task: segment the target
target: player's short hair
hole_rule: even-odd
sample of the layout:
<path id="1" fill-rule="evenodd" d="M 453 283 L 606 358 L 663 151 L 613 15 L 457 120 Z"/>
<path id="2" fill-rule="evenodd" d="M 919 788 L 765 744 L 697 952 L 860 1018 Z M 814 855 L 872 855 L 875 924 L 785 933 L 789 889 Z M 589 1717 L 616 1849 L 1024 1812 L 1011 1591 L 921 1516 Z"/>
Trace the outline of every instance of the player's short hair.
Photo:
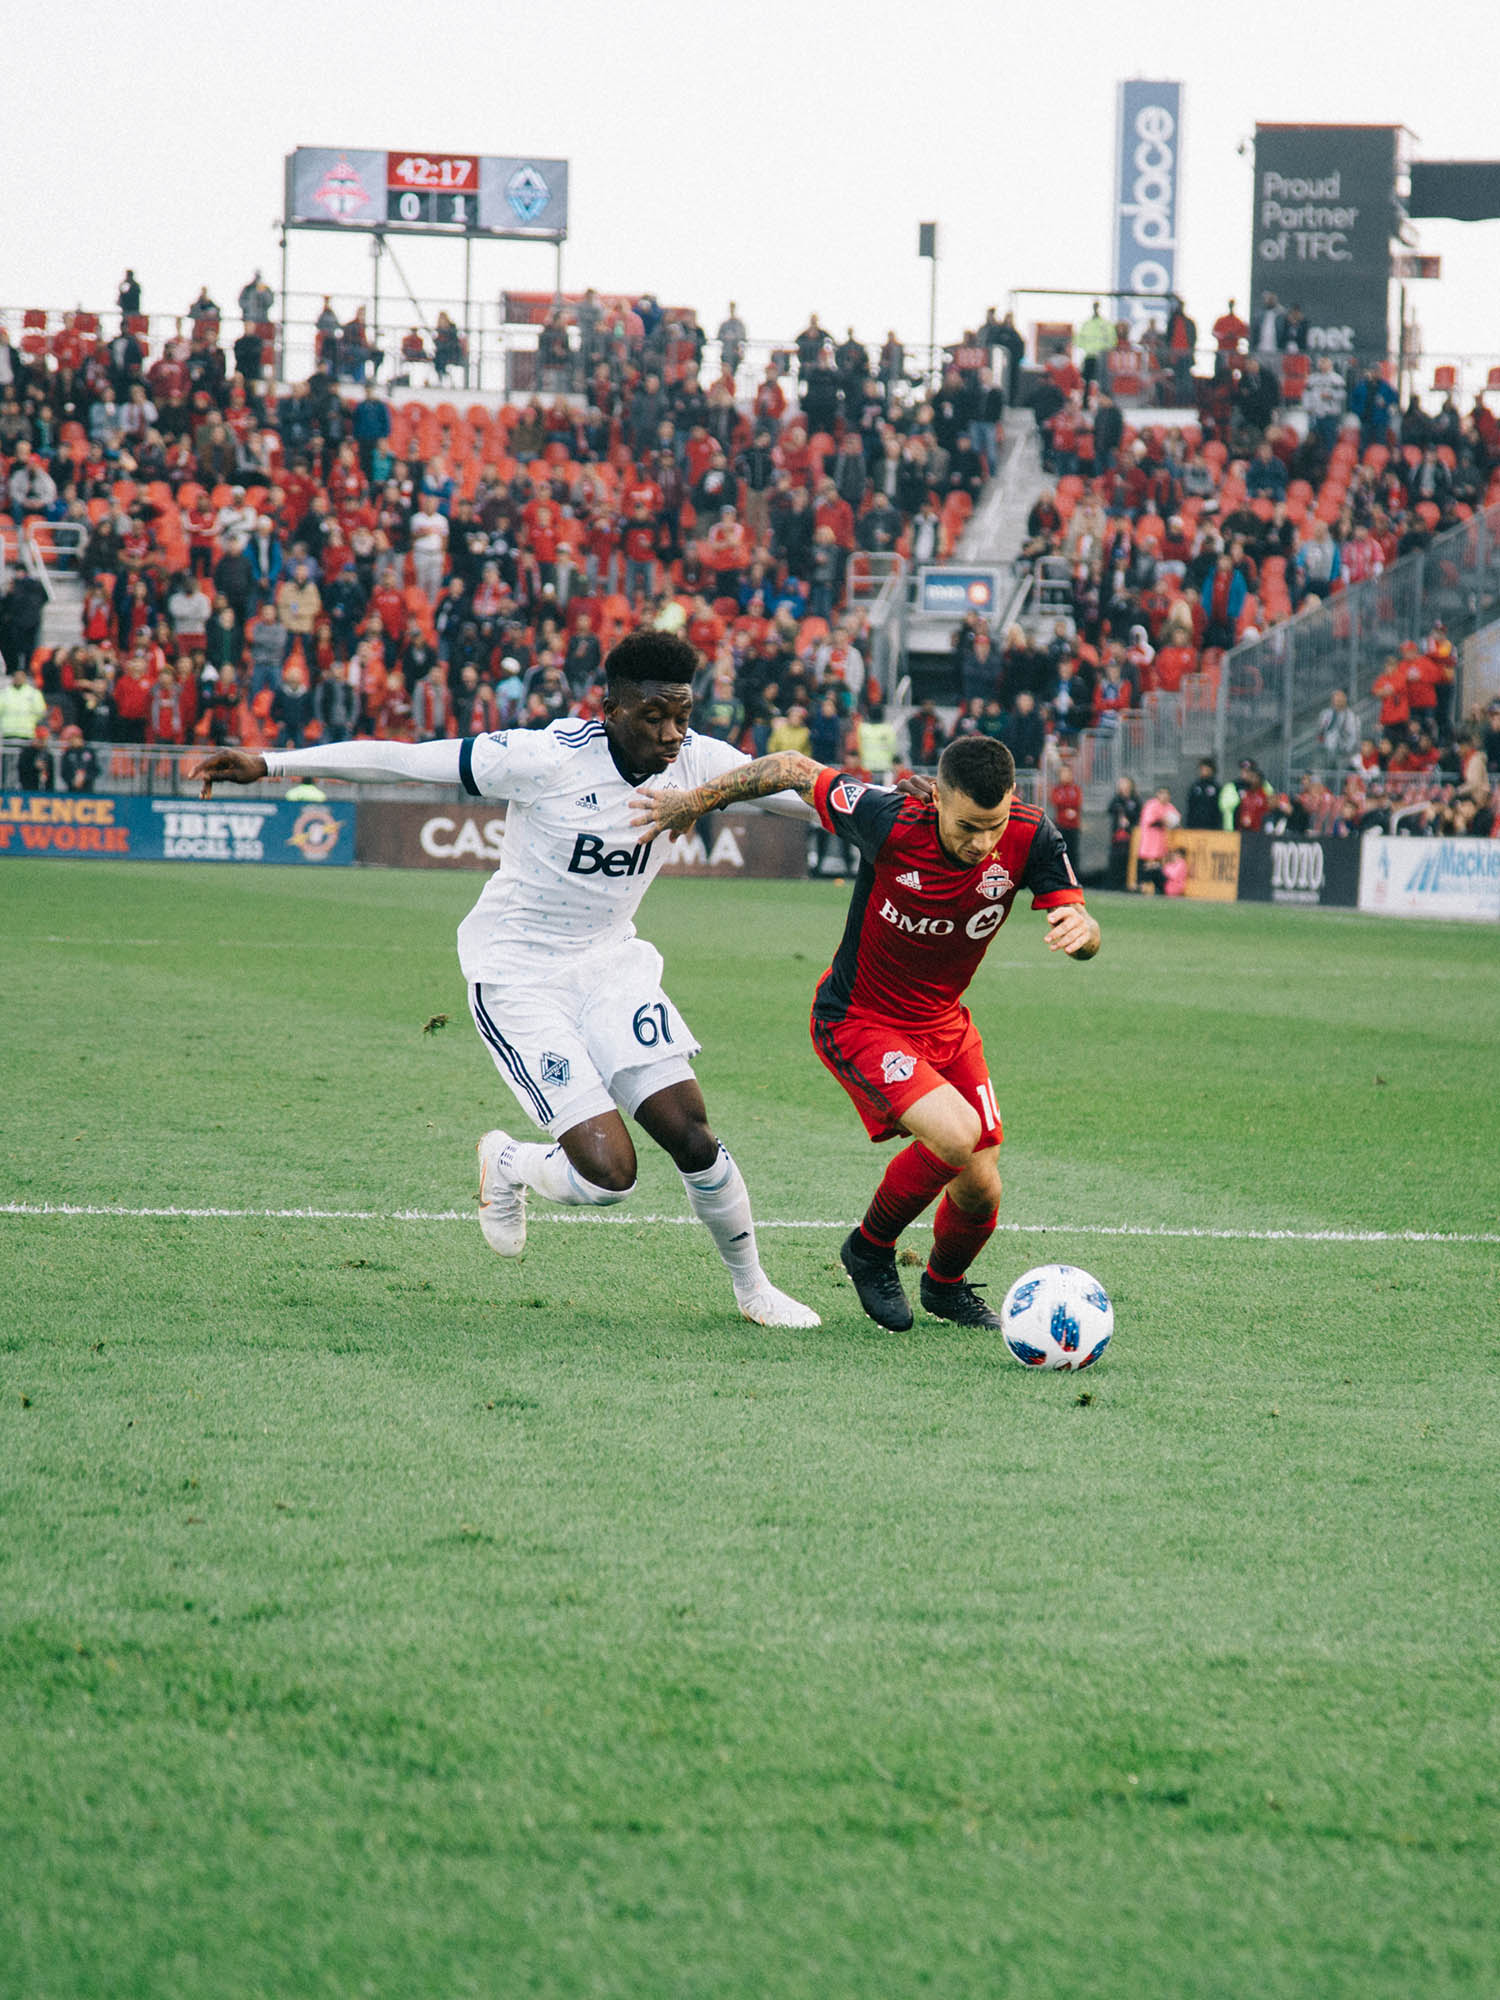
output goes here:
<path id="1" fill-rule="evenodd" d="M 700 663 L 698 653 L 687 641 L 664 632 L 643 631 L 630 634 L 612 649 L 605 662 L 606 691 L 617 696 L 625 687 L 654 682 L 676 685 L 691 685 Z"/>
<path id="2" fill-rule="evenodd" d="M 1015 786 L 1015 764 L 1010 750 L 998 740 L 976 734 L 957 739 L 946 747 L 938 762 L 938 782 L 971 798 L 978 807 L 989 809 L 999 806 Z"/>

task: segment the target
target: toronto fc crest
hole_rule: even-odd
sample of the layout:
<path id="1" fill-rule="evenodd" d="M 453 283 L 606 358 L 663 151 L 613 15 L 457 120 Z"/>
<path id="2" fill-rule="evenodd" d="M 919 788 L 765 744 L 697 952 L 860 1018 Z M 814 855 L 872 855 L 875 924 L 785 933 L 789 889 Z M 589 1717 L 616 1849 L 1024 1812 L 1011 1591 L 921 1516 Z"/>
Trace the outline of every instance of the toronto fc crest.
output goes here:
<path id="1" fill-rule="evenodd" d="M 1012 879 L 1003 865 L 997 862 L 986 868 L 980 878 L 977 886 L 980 894 L 994 902 L 1002 898 L 1014 887 Z"/>

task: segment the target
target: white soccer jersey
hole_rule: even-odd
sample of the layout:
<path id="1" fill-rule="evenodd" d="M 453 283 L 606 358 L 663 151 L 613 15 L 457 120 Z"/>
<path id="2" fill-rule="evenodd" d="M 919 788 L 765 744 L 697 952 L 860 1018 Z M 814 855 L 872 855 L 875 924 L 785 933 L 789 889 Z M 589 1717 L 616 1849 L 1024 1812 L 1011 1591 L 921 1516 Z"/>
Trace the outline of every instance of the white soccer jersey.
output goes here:
<path id="1" fill-rule="evenodd" d="M 502 862 L 457 933 L 461 965 L 468 981 L 498 982 L 532 974 L 552 959 L 619 944 L 635 936 L 634 913 L 666 858 L 666 835 L 642 849 L 630 822 L 632 794 L 639 789 L 690 789 L 748 760 L 741 751 L 690 730 L 673 765 L 638 785 L 620 773 L 601 721 L 557 721 L 540 731 L 514 729 L 464 740 L 460 750 L 460 778 L 471 795 L 507 800 Z"/>
<path id="2" fill-rule="evenodd" d="M 413 745 L 364 741 L 263 754 L 270 777 L 327 776 L 360 782 L 400 778 L 461 785 L 473 796 L 508 801 L 501 863 L 457 933 L 462 968 L 469 983 L 544 979 L 547 962 L 617 945 L 634 937 L 634 912 L 667 857 L 666 835 L 643 848 L 630 821 L 635 790 L 690 789 L 748 760 L 742 751 L 690 730 L 673 765 L 638 784 L 622 774 L 612 754 L 602 721 L 556 721 L 540 732 L 520 729 Z M 814 817 L 798 795 L 786 791 L 764 802 L 812 822 Z"/>

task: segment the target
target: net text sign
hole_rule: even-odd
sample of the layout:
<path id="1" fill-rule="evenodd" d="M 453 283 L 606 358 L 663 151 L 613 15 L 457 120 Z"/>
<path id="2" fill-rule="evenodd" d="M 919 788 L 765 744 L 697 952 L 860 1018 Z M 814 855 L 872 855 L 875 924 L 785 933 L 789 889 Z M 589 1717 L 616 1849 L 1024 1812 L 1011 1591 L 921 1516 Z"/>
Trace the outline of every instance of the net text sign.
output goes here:
<path id="1" fill-rule="evenodd" d="M 1387 306 L 1396 168 L 1396 128 L 1384 126 L 1260 126 L 1255 136 L 1255 189 L 1250 306 L 1251 349 L 1257 348 L 1264 294 L 1274 294 L 1281 308 L 1300 307 L 1308 321 L 1303 351 L 1377 361 L 1387 355 Z"/>

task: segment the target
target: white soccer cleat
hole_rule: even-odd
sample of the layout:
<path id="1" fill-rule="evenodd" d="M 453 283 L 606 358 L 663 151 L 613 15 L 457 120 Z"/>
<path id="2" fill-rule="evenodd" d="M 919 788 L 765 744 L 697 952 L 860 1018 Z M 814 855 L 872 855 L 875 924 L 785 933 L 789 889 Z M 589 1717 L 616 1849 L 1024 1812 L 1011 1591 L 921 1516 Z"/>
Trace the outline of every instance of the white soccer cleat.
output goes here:
<path id="1" fill-rule="evenodd" d="M 816 1328 L 822 1324 L 819 1314 L 767 1283 L 737 1301 L 743 1317 L 757 1325 L 777 1327 Z"/>
<path id="2" fill-rule="evenodd" d="M 480 1168 L 479 1219 L 487 1243 L 498 1255 L 509 1257 L 520 1257 L 526 1242 L 526 1186 L 507 1169 L 516 1144 L 506 1132 L 497 1129 L 486 1133 L 476 1145 Z"/>

